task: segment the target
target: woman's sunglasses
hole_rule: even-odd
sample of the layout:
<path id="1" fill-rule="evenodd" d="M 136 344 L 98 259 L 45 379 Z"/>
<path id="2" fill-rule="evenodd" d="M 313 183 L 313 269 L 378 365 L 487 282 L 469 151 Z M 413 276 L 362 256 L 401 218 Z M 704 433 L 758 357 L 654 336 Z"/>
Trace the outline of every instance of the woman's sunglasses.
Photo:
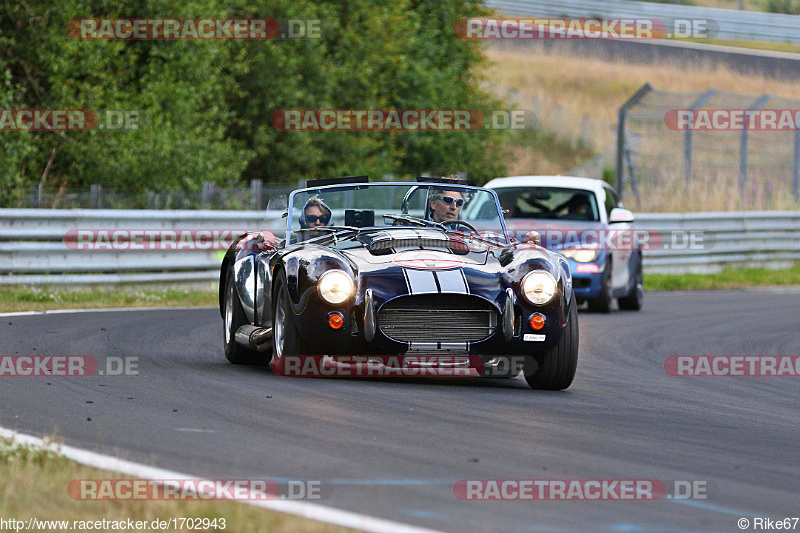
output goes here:
<path id="1" fill-rule="evenodd" d="M 307 223 L 313 224 L 319 222 L 325 225 L 330 221 L 330 216 L 322 215 L 324 216 L 309 215 L 305 215 L 305 219 Z"/>
<path id="2" fill-rule="evenodd" d="M 449 196 L 440 196 L 439 199 L 447 205 L 451 205 L 454 201 L 457 208 L 458 207 L 462 207 L 464 203 L 464 199 L 457 199 L 453 197 Z"/>

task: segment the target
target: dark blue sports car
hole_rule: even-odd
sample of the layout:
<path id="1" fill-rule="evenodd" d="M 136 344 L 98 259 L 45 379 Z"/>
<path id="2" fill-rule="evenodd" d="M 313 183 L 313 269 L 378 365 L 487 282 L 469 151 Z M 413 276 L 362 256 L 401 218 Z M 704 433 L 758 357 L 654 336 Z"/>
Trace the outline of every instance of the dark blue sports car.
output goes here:
<path id="1" fill-rule="evenodd" d="M 402 183 L 368 182 L 365 177 L 311 181 L 308 188 L 292 192 L 285 207 L 286 237 L 280 240 L 267 231 L 243 234 L 225 255 L 220 272 L 220 309 L 224 323 L 224 352 L 231 363 L 269 363 L 275 373 L 299 375 L 299 369 L 314 368 L 321 375 L 349 375 L 340 370 L 366 365 L 398 364 L 403 368 L 465 369 L 489 377 L 516 377 L 521 371 L 533 389 L 565 389 L 572 383 L 578 360 L 578 319 L 569 264 L 565 258 L 533 243 L 518 244 L 509 237 L 496 192 L 446 179 Z"/>

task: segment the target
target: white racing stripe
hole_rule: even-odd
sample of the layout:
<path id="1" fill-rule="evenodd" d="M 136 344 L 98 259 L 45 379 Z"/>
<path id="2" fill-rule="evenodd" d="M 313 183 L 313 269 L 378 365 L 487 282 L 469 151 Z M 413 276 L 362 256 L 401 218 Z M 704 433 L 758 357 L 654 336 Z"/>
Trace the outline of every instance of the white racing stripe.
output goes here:
<path id="1" fill-rule="evenodd" d="M 434 530 L 377 518 L 308 502 L 275 499 L 268 501 L 243 501 L 239 502 L 258 507 L 291 514 L 331 524 L 377 533 L 388 532 L 411 533 L 438 533 Z M 20 434 L 14 431 L 0 427 L 0 436 L 24 445 L 49 448 L 54 452 L 81 464 L 100 469 L 119 473 L 141 479 L 191 479 L 196 480 L 201 478 L 180 473 L 123 460 L 113 457 L 64 445 L 58 446 L 36 437 Z"/>
<path id="2" fill-rule="evenodd" d="M 448 293 L 469 294 L 469 291 L 465 276 L 462 269 L 458 269 L 454 270 L 438 270 L 434 273 L 438 280 L 442 293 Z"/>
<path id="3" fill-rule="evenodd" d="M 409 294 L 419 294 L 440 293 L 433 272 L 429 270 L 421 270 L 404 268 L 403 271 L 405 277 L 407 281 L 407 285 L 409 290 Z"/>

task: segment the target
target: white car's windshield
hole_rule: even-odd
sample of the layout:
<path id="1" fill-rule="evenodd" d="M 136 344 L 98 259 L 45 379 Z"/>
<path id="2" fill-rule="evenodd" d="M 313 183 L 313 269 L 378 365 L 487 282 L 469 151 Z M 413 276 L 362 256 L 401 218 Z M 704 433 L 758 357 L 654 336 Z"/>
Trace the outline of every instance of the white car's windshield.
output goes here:
<path id="1" fill-rule="evenodd" d="M 508 244 L 502 219 L 494 193 L 486 189 L 448 184 L 370 183 L 327 187 L 300 190 L 291 195 L 289 210 L 289 242 L 294 243 L 345 227 L 365 228 L 402 227 L 428 227 L 474 233 L 502 244 Z"/>
<path id="2" fill-rule="evenodd" d="M 498 197 L 503 208 L 509 210 L 508 218 L 553 219 L 599 222 L 600 218 L 595 195 L 593 191 L 558 187 L 528 186 L 526 187 L 507 187 L 497 190 Z"/>

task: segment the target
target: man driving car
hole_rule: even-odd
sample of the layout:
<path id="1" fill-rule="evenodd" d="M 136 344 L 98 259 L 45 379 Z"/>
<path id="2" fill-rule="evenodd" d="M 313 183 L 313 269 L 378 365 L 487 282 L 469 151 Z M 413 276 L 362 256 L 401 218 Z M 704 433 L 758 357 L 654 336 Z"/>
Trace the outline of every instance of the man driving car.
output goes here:
<path id="1" fill-rule="evenodd" d="M 457 191 L 437 190 L 431 190 L 429 198 L 430 217 L 435 222 L 443 223 L 457 219 L 464 205 L 465 201 L 461 192 Z"/>

